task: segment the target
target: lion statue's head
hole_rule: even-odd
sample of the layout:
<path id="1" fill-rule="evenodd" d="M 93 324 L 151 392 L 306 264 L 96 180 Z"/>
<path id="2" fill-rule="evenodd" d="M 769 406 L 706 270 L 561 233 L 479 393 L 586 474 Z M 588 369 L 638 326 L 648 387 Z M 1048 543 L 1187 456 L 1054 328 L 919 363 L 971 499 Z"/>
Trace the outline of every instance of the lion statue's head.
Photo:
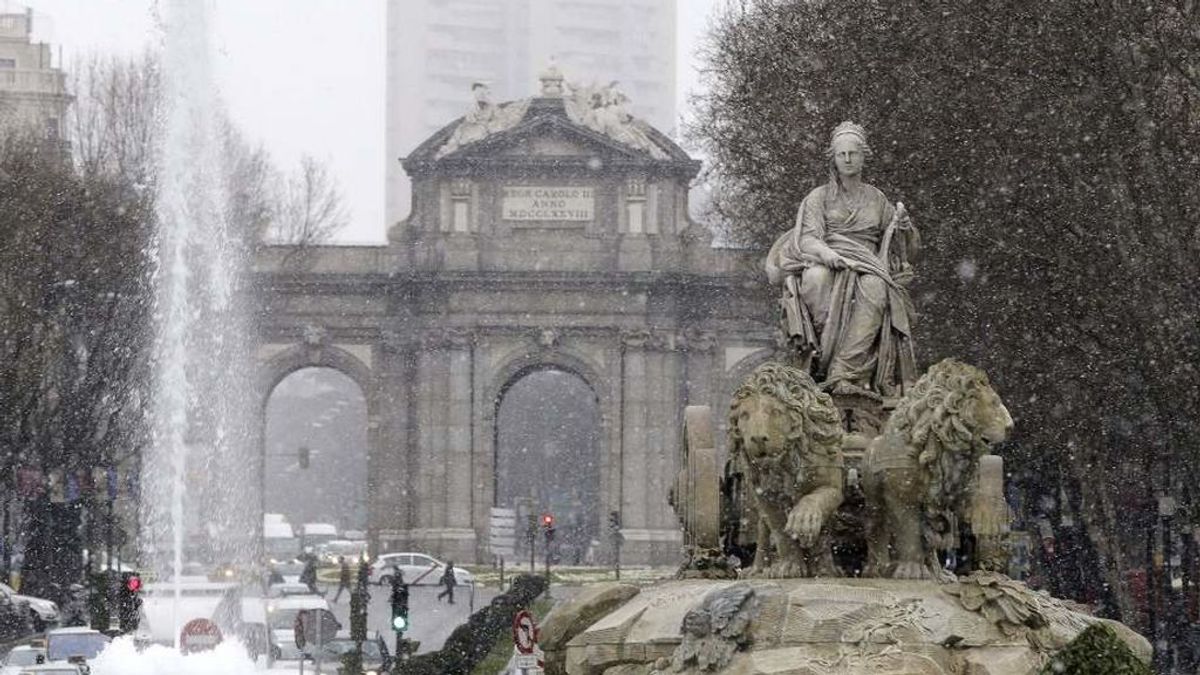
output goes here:
<path id="1" fill-rule="evenodd" d="M 841 450 L 843 431 L 840 414 L 829 395 L 821 391 L 807 373 L 789 366 L 774 362 L 764 364 L 755 369 L 734 394 L 731 406 L 728 430 L 731 454 L 741 454 L 752 464 L 771 464 L 787 457 L 793 461 L 814 456 L 830 459 Z"/>
<path id="2" fill-rule="evenodd" d="M 930 470 L 928 488 L 939 503 L 965 487 L 973 472 L 974 464 L 990 445 L 1004 440 L 1013 427 L 1013 421 L 1007 409 L 982 370 L 948 357 L 931 367 L 903 397 L 885 425 L 883 434 L 901 438 L 916 456 L 917 464 Z"/>

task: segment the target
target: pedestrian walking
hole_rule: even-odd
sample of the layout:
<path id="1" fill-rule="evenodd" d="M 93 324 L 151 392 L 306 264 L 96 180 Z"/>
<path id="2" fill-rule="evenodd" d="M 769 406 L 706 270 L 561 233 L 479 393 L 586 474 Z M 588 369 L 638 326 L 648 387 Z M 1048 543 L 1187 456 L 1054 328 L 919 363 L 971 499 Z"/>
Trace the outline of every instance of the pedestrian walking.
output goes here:
<path id="1" fill-rule="evenodd" d="M 393 573 L 391 577 L 391 588 L 390 601 L 394 613 L 398 612 L 407 618 L 409 602 L 409 585 L 405 583 L 402 571 L 397 567 L 393 567 Z"/>
<path id="2" fill-rule="evenodd" d="M 308 587 L 311 593 L 315 595 L 322 595 L 318 590 L 316 586 L 317 578 L 316 558 L 310 556 L 305 559 L 305 564 L 300 576 L 299 581 Z"/>
<path id="3" fill-rule="evenodd" d="M 454 570 L 454 565 L 452 561 L 448 561 L 444 571 L 438 583 L 446 588 L 437 596 L 439 603 L 443 597 L 448 596 L 448 604 L 454 604 L 454 587 L 458 584 Z"/>
<path id="4" fill-rule="evenodd" d="M 339 556 L 339 563 L 340 567 L 339 578 L 339 585 L 333 602 L 337 602 L 343 590 L 352 593 L 351 582 L 352 577 L 350 565 L 346 560 L 344 556 Z"/>

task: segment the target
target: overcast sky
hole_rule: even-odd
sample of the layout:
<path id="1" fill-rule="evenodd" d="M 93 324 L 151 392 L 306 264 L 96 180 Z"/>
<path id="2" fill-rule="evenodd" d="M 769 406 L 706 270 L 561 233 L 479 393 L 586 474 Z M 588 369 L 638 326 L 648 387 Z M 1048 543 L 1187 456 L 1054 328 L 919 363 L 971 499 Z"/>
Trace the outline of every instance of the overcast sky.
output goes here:
<path id="1" fill-rule="evenodd" d="M 329 163 L 346 196 L 352 223 L 338 238 L 347 242 L 383 242 L 385 229 L 383 221 L 385 0 L 209 0 L 214 4 L 219 85 L 234 120 L 251 140 L 263 144 L 281 168 L 290 169 L 304 153 Z M 0 9 L 26 5 L 34 10 L 34 40 L 49 42 L 68 66 L 75 55 L 97 52 L 133 54 L 158 41 L 151 0 L 0 0 Z M 710 10 L 720 0 L 677 0 L 679 18 L 678 51 L 678 112 L 687 93 L 696 83 L 693 55 Z"/>

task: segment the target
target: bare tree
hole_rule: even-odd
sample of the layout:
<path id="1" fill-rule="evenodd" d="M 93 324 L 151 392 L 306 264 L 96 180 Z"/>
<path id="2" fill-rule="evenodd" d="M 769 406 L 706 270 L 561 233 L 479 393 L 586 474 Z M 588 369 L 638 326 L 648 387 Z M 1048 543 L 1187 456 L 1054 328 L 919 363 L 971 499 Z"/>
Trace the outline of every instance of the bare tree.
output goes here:
<path id="1" fill-rule="evenodd" d="M 153 178 L 155 142 L 158 137 L 162 108 L 160 69 L 157 54 L 145 52 L 139 56 L 127 59 L 113 56 L 92 55 L 78 58 L 71 71 L 71 90 L 75 97 L 69 120 L 73 152 L 77 163 L 84 175 L 96 175 L 102 172 L 128 177 L 135 185 L 148 185 Z"/>
<path id="2" fill-rule="evenodd" d="M 281 182 L 278 200 L 279 210 L 269 237 L 270 241 L 302 247 L 316 245 L 325 242 L 336 232 L 347 224 L 348 218 L 339 186 L 326 165 L 307 155 L 303 155 L 296 171 Z"/>
<path id="3" fill-rule="evenodd" d="M 1147 4 L 1121 0 L 1092 3 L 951 3 L 772 0 L 730 2 L 713 26 L 706 51 L 708 90 L 692 129 L 720 179 L 715 205 L 739 241 L 765 247 L 791 224 L 797 204 L 824 174 L 829 131 L 844 118 L 863 123 L 872 134 L 871 180 L 910 205 L 922 229 L 923 255 L 913 296 L 924 319 L 915 328 L 924 361 L 957 354 L 987 368 L 1010 403 L 1019 427 L 1007 451 L 1014 479 L 1032 497 L 1027 516 L 1080 514 L 1093 563 L 1078 563 L 1076 551 L 1042 549 L 1040 556 L 1051 570 L 1078 565 L 1080 572 L 1060 575 L 1059 591 L 1093 598 L 1111 593 L 1109 611 L 1140 627 L 1154 624 L 1136 610 L 1154 605 L 1132 593 L 1131 571 L 1157 576 L 1149 551 L 1160 532 L 1156 496 L 1175 495 L 1193 524 L 1200 524 L 1199 464 L 1194 448 L 1200 435 L 1200 333 L 1200 280 L 1200 193 L 1193 188 L 1200 159 L 1200 57 L 1195 34 L 1200 8 L 1195 2 Z"/>

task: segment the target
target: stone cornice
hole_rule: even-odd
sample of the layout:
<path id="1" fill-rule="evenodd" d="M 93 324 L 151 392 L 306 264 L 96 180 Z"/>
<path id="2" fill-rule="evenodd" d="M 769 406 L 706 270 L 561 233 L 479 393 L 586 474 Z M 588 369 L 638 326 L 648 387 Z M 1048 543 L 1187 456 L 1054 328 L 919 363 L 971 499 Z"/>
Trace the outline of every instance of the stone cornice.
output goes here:
<path id="1" fill-rule="evenodd" d="M 756 274 L 739 272 L 723 273 L 689 272 L 637 272 L 633 273 L 595 272 L 480 271 L 462 272 L 435 271 L 431 270 L 392 274 L 346 273 L 275 274 L 267 272 L 259 272 L 253 275 L 259 291 L 303 290 L 307 294 L 363 292 L 426 286 L 442 287 L 469 286 L 482 286 L 488 289 L 504 289 L 527 290 L 532 286 L 543 288 L 612 288 L 686 286 L 690 288 L 750 289 L 762 285 Z"/>

